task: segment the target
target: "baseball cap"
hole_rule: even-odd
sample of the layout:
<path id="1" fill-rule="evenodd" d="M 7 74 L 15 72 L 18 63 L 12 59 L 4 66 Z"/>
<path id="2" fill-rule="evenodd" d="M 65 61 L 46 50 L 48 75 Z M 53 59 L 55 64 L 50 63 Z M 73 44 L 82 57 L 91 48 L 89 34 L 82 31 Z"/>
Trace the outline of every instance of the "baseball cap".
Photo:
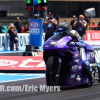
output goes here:
<path id="1" fill-rule="evenodd" d="M 17 19 L 20 19 L 18 16 Z"/>
<path id="2" fill-rule="evenodd" d="M 53 15 L 53 13 L 51 12 L 49 12 L 48 15 Z"/>
<path id="3" fill-rule="evenodd" d="M 9 25 L 14 27 L 14 24 L 13 23 L 9 23 L 11 24 Z"/>
<path id="4" fill-rule="evenodd" d="M 76 17 L 74 14 L 73 17 Z"/>

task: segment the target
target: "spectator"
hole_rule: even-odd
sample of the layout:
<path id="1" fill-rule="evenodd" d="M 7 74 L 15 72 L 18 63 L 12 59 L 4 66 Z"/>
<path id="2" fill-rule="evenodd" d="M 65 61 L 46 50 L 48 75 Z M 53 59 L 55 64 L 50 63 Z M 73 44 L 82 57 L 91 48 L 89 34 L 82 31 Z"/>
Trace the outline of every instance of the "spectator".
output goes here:
<path id="1" fill-rule="evenodd" d="M 17 21 L 15 23 L 16 28 L 19 34 L 20 33 L 22 32 L 22 22 L 21 24 L 20 19 L 21 18 L 17 17 Z"/>
<path id="2" fill-rule="evenodd" d="M 94 30 L 95 30 L 95 27 L 97 27 L 97 23 L 96 25 L 94 20 L 93 20 L 91 25 L 91 29 Z"/>
<path id="3" fill-rule="evenodd" d="M 44 33 L 46 33 L 46 25 L 43 25 Z"/>
<path id="4" fill-rule="evenodd" d="M 4 33 L 8 32 L 7 31 L 7 26 L 5 25 L 4 24 L 1 28 L 1 32 Z"/>
<path id="5" fill-rule="evenodd" d="M 46 30 L 45 41 L 50 37 L 53 35 L 54 35 L 55 27 L 56 25 L 57 27 L 57 20 L 53 18 L 53 16 L 52 12 L 49 12 L 48 16 L 49 17 L 45 19 L 44 24 L 45 26 L 46 24 Z"/>
<path id="6" fill-rule="evenodd" d="M 43 32 L 46 33 L 46 26 L 48 25 L 44 24 L 43 25 Z M 48 17 L 45 18 L 48 19 Z"/>
<path id="7" fill-rule="evenodd" d="M 15 28 L 13 23 L 10 23 L 10 26 L 9 26 L 7 31 L 6 34 L 9 33 L 10 45 L 10 50 L 13 51 L 14 47 L 14 42 L 16 45 L 16 52 L 18 49 L 18 40 L 17 29 Z"/>
<path id="8" fill-rule="evenodd" d="M 90 30 L 89 29 L 90 23 L 87 17 L 85 16 L 84 15 L 84 19 L 87 23 L 86 29 Z"/>
<path id="9" fill-rule="evenodd" d="M 73 15 L 73 19 L 70 23 L 72 30 L 76 30 L 76 27 L 74 26 L 74 22 L 77 20 L 75 15 Z"/>
<path id="10" fill-rule="evenodd" d="M 57 24 L 59 24 L 59 20 L 60 16 L 58 15 L 56 15 L 55 19 L 57 20 Z M 56 26 L 54 26 L 55 28 L 55 32 L 56 30 Z"/>
<path id="11" fill-rule="evenodd" d="M 97 27 L 100 27 L 100 23 L 99 21 Z"/>
<path id="12" fill-rule="evenodd" d="M 27 23 L 26 23 L 24 27 L 23 29 L 22 27 L 22 33 L 29 33 L 29 27 Z"/>
<path id="13" fill-rule="evenodd" d="M 98 22 L 97 27 L 94 28 L 94 30 L 100 30 L 100 22 Z"/>
<path id="14" fill-rule="evenodd" d="M 24 33 L 24 26 L 22 26 L 22 33 Z"/>
<path id="15" fill-rule="evenodd" d="M 83 40 L 84 40 L 86 32 L 86 26 L 87 24 L 85 20 L 84 21 L 84 16 L 83 15 L 79 15 L 79 18 L 76 22 L 75 20 L 74 27 L 76 27 L 76 30 L 79 34 Z"/>
<path id="16" fill-rule="evenodd" d="M 57 20 L 57 24 L 59 24 L 59 20 L 60 16 L 58 15 L 56 15 L 55 19 Z"/>

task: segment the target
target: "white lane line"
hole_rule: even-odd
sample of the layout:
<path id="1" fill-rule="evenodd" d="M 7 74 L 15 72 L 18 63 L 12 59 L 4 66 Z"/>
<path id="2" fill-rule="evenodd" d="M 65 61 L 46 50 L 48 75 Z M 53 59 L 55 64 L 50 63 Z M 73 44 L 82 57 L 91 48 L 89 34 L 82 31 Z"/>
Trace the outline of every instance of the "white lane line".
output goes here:
<path id="1" fill-rule="evenodd" d="M 4 73 L 0 73 L 0 75 L 4 75 Z"/>
<path id="2" fill-rule="evenodd" d="M 21 75 L 24 76 L 33 76 L 38 74 L 27 74 L 25 75 Z"/>
<path id="3" fill-rule="evenodd" d="M 14 53 L 23 52 L 25 51 L 18 51 L 8 52 L 10 51 L 6 52 L 2 52 L 1 50 L 0 54 L 9 53 Z"/>
<path id="4" fill-rule="evenodd" d="M 44 76 L 46 74 L 41 75 L 43 74 L 35 74 L 39 76 Z"/>
<path id="5" fill-rule="evenodd" d="M 8 75 L 13 76 L 14 75 L 19 76 L 19 74 L 5 74 L 3 75 Z"/>
<path id="6" fill-rule="evenodd" d="M 0 82 L 1 83 L 12 82 L 25 80 L 33 79 L 44 78 L 46 76 L 42 77 L 36 77 L 30 78 L 20 79 L 14 80 L 4 81 Z"/>

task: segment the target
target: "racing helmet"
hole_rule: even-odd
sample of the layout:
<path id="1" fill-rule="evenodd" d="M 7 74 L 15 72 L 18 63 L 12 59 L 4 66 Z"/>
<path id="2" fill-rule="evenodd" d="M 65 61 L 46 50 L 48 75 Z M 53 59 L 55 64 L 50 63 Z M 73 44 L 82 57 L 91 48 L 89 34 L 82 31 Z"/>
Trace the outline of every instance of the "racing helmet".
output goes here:
<path id="1" fill-rule="evenodd" d="M 61 22 L 57 25 L 56 30 L 56 32 L 60 32 L 63 33 L 67 32 L 69 35 L 71 30 L 70 24 L 66 21 L 62 21 L 64 22 Z"/>

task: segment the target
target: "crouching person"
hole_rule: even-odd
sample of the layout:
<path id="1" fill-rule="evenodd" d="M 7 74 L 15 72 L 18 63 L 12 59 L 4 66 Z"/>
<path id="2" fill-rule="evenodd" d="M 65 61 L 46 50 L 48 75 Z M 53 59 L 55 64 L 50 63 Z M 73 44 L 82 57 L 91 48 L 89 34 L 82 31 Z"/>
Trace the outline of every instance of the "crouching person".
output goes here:
<path id="1" fill-rule="evenodd" d="M 13 51 L 14 49 L 14 44 L 16 44 L 16 51 L 18 51 L 18 40 L 17 29 L 15 28 L 13 23 L 10 23 L 10 26 L 9 26 L 7 31 L 6 34 L 9 33 L 10 45 L 10 50 Z"/>

